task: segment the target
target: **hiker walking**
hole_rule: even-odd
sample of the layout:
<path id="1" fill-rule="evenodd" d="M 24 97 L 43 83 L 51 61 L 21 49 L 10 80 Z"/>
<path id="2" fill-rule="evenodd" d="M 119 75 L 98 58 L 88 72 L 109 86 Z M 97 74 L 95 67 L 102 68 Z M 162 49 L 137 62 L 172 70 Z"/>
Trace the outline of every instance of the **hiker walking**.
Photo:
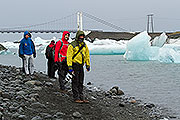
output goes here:
<path id="1" fill-rule="evenodd" d="M 67 74 L 68 68 L 66 59 L 68 46 L 69 44 L 68 42 L 70 34 L 68 31 L 64 31 L 62 37 L 63 38 L 59 40 L 56 44 L 55 51 L 55 55 L 54 59 L 55 63 L 58 67 L 58 73 L 59 79 L 60 89 L 63 93 L 65 90 L 65 78 Z"/>
<path id="2" fill-rule="evenodd" d="M 33 74 L 34 72 L 34 65 L 33 56 L 35 59 L 36 55 L 36 52 L 34 43 L 31 38 L 31 34 L 27 31 L 25 31 L 24 34 L 24 38 L 20 41 L 19 50 L 19 57 L 23 58 L 22 59 L 23 68 L 23 72 L 28 75 L 29 74 Z"/>
<path id="3" fill-rule="evenodd" d="M 71 42 L 72 43 L 68 46 L 67 57 L 67 63 L 69 70 L 70 73 L 73 74 L 72 83 L 72 87 L 73 97 L 76 103 L 89 102 L 87 99 L 86 101 L 83 95 L 83 87 L 84 75 L 84 71 L 83 67 L 85 62 L 87 71 L 90 71 L 90 60 L 89 51 L 87 46 L 84 41 L 85 35 L 83 31 L 78 31 L 76 34 L 76 36 L 75 41 Z"/>
<path id="4" fill-rule="evenodd" d="M 49 78 L 55 78 L 55 68 L 56 70 L 55 66 L 54 57 L 54 53 L 53 53 L 55 50 L 54 51 L 55 47 L 55 42 L 53 39 L 50 44 L 46 47 L 46 50 L 45 55 L 48 60 L 47 65 L 48 69 L 46 70 L 48 70 L 48 74 Z"/>

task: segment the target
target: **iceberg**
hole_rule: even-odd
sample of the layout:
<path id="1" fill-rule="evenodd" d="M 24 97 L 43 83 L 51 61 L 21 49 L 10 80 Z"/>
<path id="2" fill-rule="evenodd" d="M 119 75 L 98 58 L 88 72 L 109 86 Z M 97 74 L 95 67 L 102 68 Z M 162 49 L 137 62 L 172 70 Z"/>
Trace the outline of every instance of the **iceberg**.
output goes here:
<path id="1" fill-rule="evenodd" d="M 127 48 L 125 53 L 124 56 L 126 60 L 150 60 L 149 55 L 150 57 L 150 50 L 151 52 L 150 44 L 149 42 L 151 38 L 146 31 L 144 32 L 143 32 L 137 35 L 130 40 L 127 44 Z"/>
<path id="2" fill-rule="evenodd" d="M 168 37 L 167 36 L 164 32 L 160 35 L 161 36 L 155 37 L 152 41 L 152 46 L 162 47 L 165 43 Z"/>
<path id="3" fill-rule="evenodd" d="M 155 40 L 153 44 L 155 46 L 151 46 L 150 43 L 150 39 L 152 38 L 148 35 L 146 31 L 145 31 L 132 38 L 127 44 L 127 48 L 125 54 L 124 53 L 124 58 L 127 60 L 136 60 L 140 61 L 151 60 L 155 60 L 166 63 L 180 63 L 180 45 L 166 44 L 164 45 L 165 41 L 166 42 L 167 37 L 164 32 L 158 37 Z"/>
<path id="4" fill-rule="evenodd" d="M 11 54 L 15 55 L 15 53 L 14 53 L 9 50 L 2 50 L 1 52 L 0 50 L 0 55 L 7 55 Z"/>
<path id="5" fill-rule="evenodd" d="M 106 39 L 107 40 L 100 40 L 96 39 L 93 43 L 91 43 L 87 41 L 85 41 L 89 49 L 91 55 L 123 55 L 126 51 L 126 41 L 118 41 Z"/>

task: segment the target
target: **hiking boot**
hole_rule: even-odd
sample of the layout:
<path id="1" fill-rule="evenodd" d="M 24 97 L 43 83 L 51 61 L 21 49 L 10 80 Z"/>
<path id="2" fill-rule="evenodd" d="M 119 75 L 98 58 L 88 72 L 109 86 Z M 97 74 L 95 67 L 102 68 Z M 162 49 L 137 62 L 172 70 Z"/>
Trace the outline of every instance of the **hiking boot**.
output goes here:
<path id="1" fill-rule="evenodd" d="M 81 100 L 75 100 L 75 103 L 83 103 L 83 101 Z"/>
<path id="2" fill-rule="evenodd" d="M 84 103 L 89 103 L 89 101 L 87 100 L 83 100 Z"/>
<path id="3" fill-rule="evenodd" d="M 66 90 L 59 89 L 61 90 L 58 90 L 62 93 L 68 93 L 68 91 Z"/>

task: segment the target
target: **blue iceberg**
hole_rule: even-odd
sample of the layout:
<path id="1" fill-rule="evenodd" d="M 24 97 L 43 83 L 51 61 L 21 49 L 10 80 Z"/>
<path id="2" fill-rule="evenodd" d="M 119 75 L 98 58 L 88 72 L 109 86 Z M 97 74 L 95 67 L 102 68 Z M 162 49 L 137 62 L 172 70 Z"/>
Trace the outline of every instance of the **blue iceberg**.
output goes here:
<path id="1" fill-rule="evenodd" d="M 124 57 L 127 60 L 136 60 L 140 61 L 155 60 L 162 62 L 169 63 L 180 63 L 180 46 L 178 45 L 168 44 L 164 45 L 165 41 L 166 42 L 167 37 L 164 32 L 158 37 L 154 39 L 154 40 L 152 43 L 153 46 L 152 47 L 150 42 L 151 38 L 146 31 L 145 31 L 132 38 L 127 44 L 126 54 L 125 52 Z"/>

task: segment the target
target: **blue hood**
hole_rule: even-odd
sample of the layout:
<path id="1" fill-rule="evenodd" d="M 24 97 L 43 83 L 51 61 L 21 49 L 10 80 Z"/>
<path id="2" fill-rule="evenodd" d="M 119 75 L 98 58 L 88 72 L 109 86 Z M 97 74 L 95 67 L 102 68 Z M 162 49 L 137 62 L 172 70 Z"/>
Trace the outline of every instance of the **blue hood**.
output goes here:
<path id="1" fill-rule="evenodd" d="M 25 31 L 24 34 L 24 39 L 26 35 L 30 33 L 27 31 Z"/>

